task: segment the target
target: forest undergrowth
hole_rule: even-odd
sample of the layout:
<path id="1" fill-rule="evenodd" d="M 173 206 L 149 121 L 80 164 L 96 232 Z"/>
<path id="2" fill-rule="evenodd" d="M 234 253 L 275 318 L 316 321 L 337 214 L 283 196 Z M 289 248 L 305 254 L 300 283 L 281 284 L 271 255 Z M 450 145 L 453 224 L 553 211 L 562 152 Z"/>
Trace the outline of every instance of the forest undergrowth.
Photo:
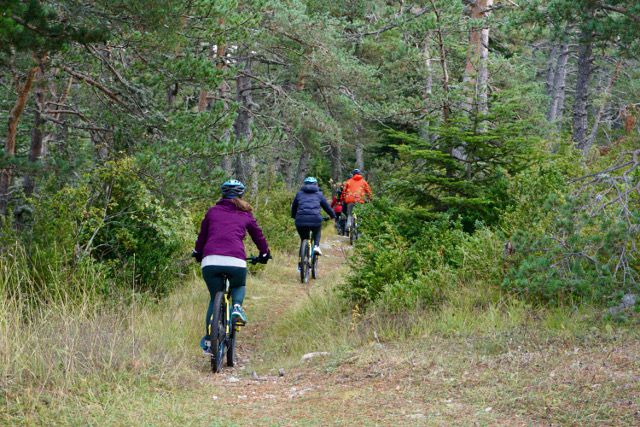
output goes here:
<path id="1" fill-rule="evenodd" d="M 635 328 L 609 322 L 595 308 L 535 308 L 497 289 L 479 290 L 461 285 L 441 308 L 393 313 L 379 305 L 364 314 L 344 302 L 337 290 L 348 270 L 346 260 L 352 249 L 331 234 L 323 263 L 323 277 L 308 290 L 296 281 L 295 257 L 281 253 L 263 270 L 250 277 L 247 307 L 252 321 L 240 336 L 240 366 L 214 376 L 197 346 L 207 294 L 199 278 L 192 275 L 165 300 L 114 307 L 102 305 L 93 300 L 66 305 L 62 299 L 53 305 L 28 308 L 17 298 L 3 300 L 0 320 L 2 347 L 2 423 L 39 425 L 84 424 L 123 425 L 134 423 L 169 425 L 181 422 L 190 425 L 315 425 L 346 422 L 357 412 L 365 425 L 384 424 L 395 418 L 402 425 L 471 421 L 523 424 L 553 420 L 571 424 L 614 422 L 631 425 L 638 421 L 638 363 L 634 355 L 640 344 Z M 303 363 L 300 356 L 312 352 L 329 353 Z"/>

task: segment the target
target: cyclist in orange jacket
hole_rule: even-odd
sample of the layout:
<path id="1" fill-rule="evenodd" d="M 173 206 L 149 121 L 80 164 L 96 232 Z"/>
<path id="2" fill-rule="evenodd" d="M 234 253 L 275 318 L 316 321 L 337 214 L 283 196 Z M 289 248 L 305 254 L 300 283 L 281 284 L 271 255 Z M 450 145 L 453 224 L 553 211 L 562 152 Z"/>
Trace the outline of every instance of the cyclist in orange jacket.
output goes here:
<path id="1" fill-rule="evenodd" d="M 342 194 L 342 199 L 346 206 L 347 221 L 346 228 L 348 230 L 351 224 L 352 214 L 353 207 L 355 203 L 364 203 L 372 198 L 372 192 L 370 187 L 366 180 L 363 177 L 359 169 L 354 169 L 352 172 L 352 178 L 351 178 L 345 182 Z"/>

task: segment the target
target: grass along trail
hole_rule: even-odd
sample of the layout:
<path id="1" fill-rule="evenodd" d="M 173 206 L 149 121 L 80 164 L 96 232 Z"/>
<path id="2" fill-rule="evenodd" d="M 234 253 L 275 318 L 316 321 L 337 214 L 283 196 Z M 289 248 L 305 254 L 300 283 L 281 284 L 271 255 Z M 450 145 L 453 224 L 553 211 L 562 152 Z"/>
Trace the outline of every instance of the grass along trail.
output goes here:
<path id="1" fill-rule="evenodd" d="M 202 331 L 202 315 L 208 295 L 199 276 L 159 304 L 140 307 L 119 316 L 94 318 L 85 314 L 61 314 L 66 330 L 79 332 L 62 336 L 51 352 L 58 359 L 44 358 L 42 349 L 29 354 L 32 359 L 48 363 L 52 374 L 63 372 L 57 381 L 34 382 L 33 386 L 14 388 L 5 380 L 0 425 L 192 425 L 201 426 L 378 425 L 555 425 L 637 425 L 640 421 L 640 341 L 635 330 L 595 324 L 588 328 L 589 312 L 538 311 L 521 304 L 504 302 L 497 306 L 481 306 L 467 294 L 436 311 L 416 313 L 414 318 L 375 313 L 364 316 L 342 309 L 334 290 L 347 271 L 348 242 L 326 228 L 320 279 L 305 285 L 299 283 L 295 256 L 278 256 L 261 272 L 250 277 L 245 305 L 250 322 L 239 334 L 237 366 L 214 375 L 197 345 Z M 70 349 L 87 338 L 86 326 L 97 324 L 106 345 L 92 358 Z M 329 353 L 302 361 L 302 355 L 312 352 Z M 34 376 L 39 365 L 25 365 Z M 26 337 L 22 347 L 29 348 L 32 338 Z"/>

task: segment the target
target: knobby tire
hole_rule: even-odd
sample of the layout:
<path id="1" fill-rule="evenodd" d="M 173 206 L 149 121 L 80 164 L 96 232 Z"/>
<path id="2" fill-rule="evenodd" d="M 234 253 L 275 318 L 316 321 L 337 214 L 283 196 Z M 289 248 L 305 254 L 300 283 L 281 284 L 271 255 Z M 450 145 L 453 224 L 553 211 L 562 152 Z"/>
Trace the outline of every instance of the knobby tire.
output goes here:
<path id="1" fill-rule="evenodd" d="M 233 367 L 234 365 L 235 351 L 237 331 L 236 330 L 236 322 L 232 319 L 231 330 L 228 344 L 227 355 L 227 367 Z"/>
<path id="2" fill-rule="evenodd" d="M 309 282 L 309 255 L 310 257 L 309 250 L 309 240 L 305 238 L 302 242 L 300 252 L 300 275 L 301 283 L 305 284 Z"/>
<path id="3" fill-rule="evenodd" d="M 312 274 L 312 278 L 314 279 L 318 279 L 318 263 L 319 257 L 317 254 L 313 253 L 312 256 L 312 270 L 311 268 Z"/>
<path id="4" fill-rule="evenodd" d="M 222 363 L 225 351 L 226 341 L 226 314 L 227 308 L 224 302 L 224 292 L 217 292 L 214 299 L 214 310 L 211 322 L 211 328 L 210 332 L 211 336 L 211 350 L 213 354 L 211 358 L 211 366 L 214 373 L 220 372 L 222 368 Z"/>

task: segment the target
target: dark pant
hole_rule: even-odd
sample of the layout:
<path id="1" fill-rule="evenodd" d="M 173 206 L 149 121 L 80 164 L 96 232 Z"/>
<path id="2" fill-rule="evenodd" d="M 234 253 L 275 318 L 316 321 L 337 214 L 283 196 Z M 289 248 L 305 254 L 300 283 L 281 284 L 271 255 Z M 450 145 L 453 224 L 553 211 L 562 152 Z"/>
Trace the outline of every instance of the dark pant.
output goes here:
<path id="1" fill-rule="evenodd" d="M 336 213 L 336 227 L 337 231 L 341 234 L 344 234 L 345 230 L 346 220 L 346 214 L 341 212 L 342 213 Z"/>
<path id="2" fill-rule="evenodd" d="M 205 281 L 210 294 L 210 300 L 205 320 L 205 334 L 208 338 L 208 327 L 214 308 L 214 300 L 216 292 L 225 291 L 225 277 L 229 280 L 232 303 L 242 305 L 245 294 L 246 284 L 247 269 L 242 267 L 216 266 L 206 266 L 202 268 L 203 278 Z"/>
<path id="3" fill-rule="evenodd" d="M 320 242 L 321 234 L 321 225 L 317 226 L 295 226 L 301 239 L 302 240 L 307 239 L 310 231 L 311 231 L 315 246 L 319 246 Z"/>

